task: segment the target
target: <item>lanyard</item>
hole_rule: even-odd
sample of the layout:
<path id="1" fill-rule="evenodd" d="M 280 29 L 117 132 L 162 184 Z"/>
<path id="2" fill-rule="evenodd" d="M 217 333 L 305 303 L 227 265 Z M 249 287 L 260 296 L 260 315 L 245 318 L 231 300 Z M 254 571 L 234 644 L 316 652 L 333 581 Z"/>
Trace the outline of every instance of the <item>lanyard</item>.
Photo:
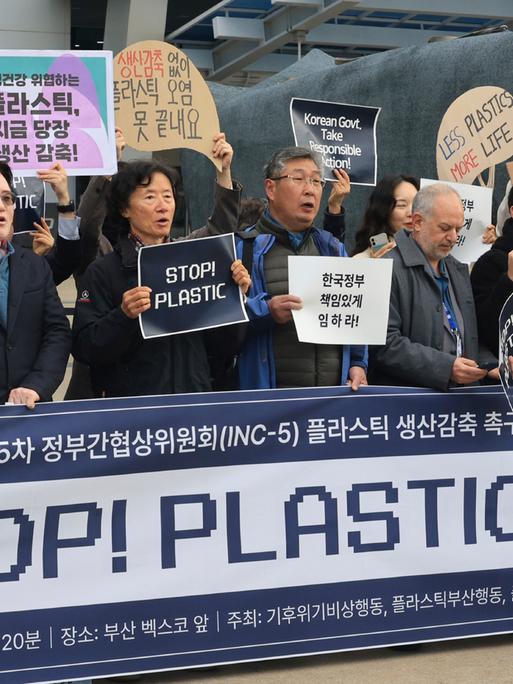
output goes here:
<path id="1" fill-rule="evenodd" d="M 455 318 L 451 312 L 450 308 L 443 299 L 443 304 L 445 312 L 449 325 L 451 333 L 454 337 L 456 342 L 456 356 L 461 357 L 463 353 L 462 342 L 461 334 L 458 328 Z"/>

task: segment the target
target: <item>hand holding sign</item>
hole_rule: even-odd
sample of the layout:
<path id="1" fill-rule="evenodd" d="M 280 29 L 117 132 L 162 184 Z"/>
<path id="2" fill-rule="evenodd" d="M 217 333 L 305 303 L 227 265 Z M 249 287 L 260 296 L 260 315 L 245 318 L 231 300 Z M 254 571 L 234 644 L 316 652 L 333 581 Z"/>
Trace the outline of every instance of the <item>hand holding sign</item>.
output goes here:
<path id="1" fill-rule="evenodd" d="M 43 170 L 38 170 L 37 174 L 40 180 L 48 183 L 52 188 L 57 198 L 59 205 L 68 205 L 71 200 L 69 190 L 67 173 L 63 165 L 56 161 L 50 168 Z M 74 211 L 63 214 L 65 217 L 67 214 L 74 215 Z"/>
<path id="2" fill-rule="evenodd" d="M 36 230 L 29 233 L 33 238 L 32 249 L 34 253 L 40 256 L 43 256 L 49 252 L 53 247 L 55 242 L 50 229 L 44 218 L 41 218 L 39 224 L 35 222 L 34 223 Z"/>
<path id="3" fill-rule="evenodd" d="M 222 164 L 220 169 L 216 167 L 216 180 L 219 185 L 228 189 L 232 189 L 231 166 L 233 155 L 233 149 L 226 139 L 225 133 L 219 133 L 214 135 L 212 153 L 213 158 Z"/>
<path id="4" fill-rule="evenodd" d="M 268 303 L 270 313 L 275 322 L 281 324 L 285 324 L 292 320 L 292 310 L 300 310 L 302 307 L 302 301 L 300 297 L 294 295 L 286 294 L 284 295 L 277 295 L 271 298 Z"/>
<path id="5" fill-rule="evenodd" d="M 124 292 L 121 305 L 121 309 L 126 316 L 132 319 L 136 319 L 138 316 L 151 307 L 151 301 L 150 296 L 151 292 L 151 288 L 144 286 L 139 286 Z"/>
<path id="6" fill-rule="evenodd" d="M 246 295 L 251 285 L 251 279 L 249 274 L 246 268 L 240 260 L 236 260 L 231 264 L 232 279 L 238 286 L 240 288 L 243 295 Z"/>
<path id="7" fill-rule="evenodd" d="M 330 214 L 336 215 L 341 213 L 341 208 L 343 203 L 350 193 L 351 189 L 350 178 L 346 171 L 342 169 L 334 169 L 333 174 L 336 180 L 332 185 L 331 191 L 328 200 L 328 209 Z"/>

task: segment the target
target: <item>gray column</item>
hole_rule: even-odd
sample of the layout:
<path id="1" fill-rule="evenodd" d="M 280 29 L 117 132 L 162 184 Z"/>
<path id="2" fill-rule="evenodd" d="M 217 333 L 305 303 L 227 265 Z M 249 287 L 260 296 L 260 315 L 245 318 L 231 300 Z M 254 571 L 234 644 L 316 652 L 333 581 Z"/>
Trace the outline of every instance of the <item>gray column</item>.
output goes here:
<path id="1" fill-rule="evenodd" d="M 70 0 L 13 0 L 15 1 L 1 3 L 4 5 L 0 25 L 0 46 L 4 49 L 37 49 L 58 50 L 70 48 Z"/>
<path id="2" fill-rule="evenodd" d="M 112 50 L 114 56 L 130 44 L 145 40 L 164 40 L 168 0 L 108 0 L 103 49 Z M 126 160 L 151 158 L 151 153 L 135 150 L 130 147 L 126 147 L 123 158 Z"/>

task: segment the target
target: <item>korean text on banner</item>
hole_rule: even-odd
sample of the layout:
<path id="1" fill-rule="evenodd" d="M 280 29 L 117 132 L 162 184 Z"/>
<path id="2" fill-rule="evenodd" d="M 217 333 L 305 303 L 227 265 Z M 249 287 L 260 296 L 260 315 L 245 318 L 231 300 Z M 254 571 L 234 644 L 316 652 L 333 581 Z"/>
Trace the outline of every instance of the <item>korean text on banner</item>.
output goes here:
<path id="1" fill-rule="evenodd" d="M 16 174 L 34 176 L 37 170 L 58 162 L 65 167 L 69 175 L 90 175 L 111 174 L 117 171 L 114 128 L 113 99 L 112 53 L 105 51 L 72 51 L 0 50 L 0 161 L 10 164 Z"/>
<path id="2" fill-rule="evenodd" d="M 472 388 L 444 393 L 412 389 L 362 388 L 356 395 L 347 387 L 151 397 L 47 404 L 29 412 L 23 407 L 0 407 L 0 633 L 1 637 L 0 684 L 58 681 L 422 641 L 466 637 L 512 631 L 513 467 L 511 461 L 513 417 L 500 389 Z"/>

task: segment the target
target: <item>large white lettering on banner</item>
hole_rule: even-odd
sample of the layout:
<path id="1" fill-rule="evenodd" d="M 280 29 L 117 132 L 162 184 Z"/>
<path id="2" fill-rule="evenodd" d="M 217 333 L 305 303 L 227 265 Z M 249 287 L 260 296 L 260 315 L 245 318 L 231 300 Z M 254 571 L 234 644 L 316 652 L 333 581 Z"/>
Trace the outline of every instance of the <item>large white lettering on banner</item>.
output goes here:
<path id="1" fill-rule="evenodd" d="M 373 260 L 360 259 L 356 260 L 345 257 L 310 257 L 288 256 L 289 292 L 302 298 L 302 309 L 292 312 L 299 340 L 303 342 L 326 344 L 384 344 L 386 340 L 393 261 L 387 259 Z"/>
<path id="2" fill-rule="evenodd" d="M 155 397 L 40 405 L 32 413 L 17 407 L 1 407 L 0 476 L 0 684 L 20 684 L 164 669 L 512 631 L 513 468 L 510 457 L 513 417 L 500 389 L 465 389 L 442 394 L 413 389 L 366 388 L 356 394 L 347 387 Z"/>
<path id="3" fill-rule="evenodd" d="M 445 184 L 455 189 L 461 197 L 463 203 L 465 223 L 459 235 L 458 240 L 451 253 L 456 258 L 464 263 L 473 263 L 483 254 L 490 249 L 490 245 L 483 243 L 482 238 L 487 227 L 491 222 L 493 188 L 444 181 Z M 441 181 L 421 178 L 421 188 Z"/>

